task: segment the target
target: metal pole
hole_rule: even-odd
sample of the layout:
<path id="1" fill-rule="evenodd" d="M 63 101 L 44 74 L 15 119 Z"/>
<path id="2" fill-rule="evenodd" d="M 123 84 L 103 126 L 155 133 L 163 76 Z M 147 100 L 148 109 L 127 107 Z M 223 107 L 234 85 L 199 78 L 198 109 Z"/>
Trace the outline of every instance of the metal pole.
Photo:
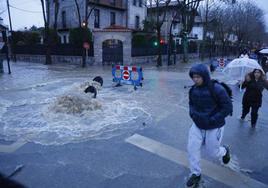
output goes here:
<path id="1" fill-rule="evenodd" d="M 176 37 L 174 37 L 175 41 L 174 39 L 174 46 L 175 44 L 174 51 L 174 56 L 173 60 L 175 61 L 173 63 L 175 66 L 176 62 L 177 48 L 177 41 Z"/>
<path id="2" fill-rule="evenodd" d="M 2 31 L 2 33 L 4 40 L 5 46 L 3 47 L 7 48 L 5 50 L 7 62 L 8 68 L 8 73 L 11 74 L 10 64 L 9 53 L 10 49 L 9 51 L 9 43 L 8 34 L 7 33 L 9 32 L 5 31 Z"/>
<path id="3" fill-rule="evenodd" d="M 10 9 L 9 0 L 7 0 L 7 6 L 9 18 L 10 31 L 12 32 L 13 31 L 12 26 L 11 17 L 10 13 Z"/>
<path id="4" fill-rule="evenodd" d="M 9 0 L 6 1 L 7 5 L 9 19 L 9 23 L 11 35 L 11 43 L 13 39 L 13 33 L 12 24 L 10 10 Z M 11 48 L 12 44 L 10 44 L 10 48 L 11 54 L 14 55 L 14 60 L 16 63 L 16 58 L 15 54 L 13 54 L 13 50 L 12 46 Z M 8 38 L 8 35 L 7 36 Z"/>

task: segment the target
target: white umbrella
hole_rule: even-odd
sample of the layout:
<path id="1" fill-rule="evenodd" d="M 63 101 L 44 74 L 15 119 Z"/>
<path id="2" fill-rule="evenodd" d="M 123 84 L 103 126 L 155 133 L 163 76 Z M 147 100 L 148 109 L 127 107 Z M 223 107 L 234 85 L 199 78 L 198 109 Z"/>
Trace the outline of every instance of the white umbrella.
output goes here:
<path id="1" fill-rule="evenodd" d="M 3 48 L 4 44 L 4 42 L 0 42 L 0 50 Z"/>
<path id="2" fill-rule="evenodd" d="M 261 50 L 260 49 L 259 53 L 264 54 L 268 54 L 268 48 L 265 48 Z"/>
<path id="3" fill-rule="evenodd" d="M 243 81 L 245 77 L 245 75 L 251 72 L 255 69 L 259 69 L 260 70 L 264 73 L 263 69 L 262 68 L 258 63 L 256 60 L 247 58 L 239 58 L 232 60 L 223 70 L 223 72 L 228 79 L 230 82 L 230 80 Z"/>

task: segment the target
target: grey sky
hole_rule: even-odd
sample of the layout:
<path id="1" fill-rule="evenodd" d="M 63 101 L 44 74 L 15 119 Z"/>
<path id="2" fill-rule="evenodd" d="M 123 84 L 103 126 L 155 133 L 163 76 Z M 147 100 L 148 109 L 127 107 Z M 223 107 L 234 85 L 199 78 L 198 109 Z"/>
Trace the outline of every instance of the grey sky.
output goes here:
<path id="1" fill-rule="evenodd" d="M 8 0 L 10 1 L 10 5 L 16 7 L 16 8 L 11 7 L 11 13 L 13 25 L 13 29 L 15 30 L 19 29 L 23 29 L 26 27 L 30 27 L 33 25 L 39 26 L 43 26 L 43 22 L 41 5 L 40 0 Z M 265 13 L 266 29 L 268 32 L 268 0 L 251 0 L 254 1 L 263 9 Z M 8 18 L 7 11 L 4 12 L 4 13 L 0 15 L 4 20 L 4 24 L 8 24 Z M 4 6 L 6 6 L 6 4 L 4 1 Z M 5 0 L 1 0 L 2 2 Z M 6 9 L 6 7 L 3 8 Z M 20 9 L 22 10 L 17 10 Z"/>

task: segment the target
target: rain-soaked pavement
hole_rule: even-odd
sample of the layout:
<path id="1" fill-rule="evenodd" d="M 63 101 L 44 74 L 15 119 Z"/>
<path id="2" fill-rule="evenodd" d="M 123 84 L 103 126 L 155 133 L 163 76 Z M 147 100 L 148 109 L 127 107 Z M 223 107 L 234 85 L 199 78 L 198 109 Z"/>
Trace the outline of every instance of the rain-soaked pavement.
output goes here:
<path id="1" fill-rule="evenodd" d="M 18 62 L 12 64 L 12 74 L 8 75 L 7 73 L 0 75 L 0 172 L 8 175 L 19 165 L 24 165 L 23 169 L 14 179 L 31 188 L 148 188 L 175 188 L 184 187 L 185 181 L 189 173 L 186 163 L 179 156 L 176 162 L 170 159 L 172 151 L 181 152 L 183 158 L 186 151 L 187 136 L 191 123 L 188 113 L 188 90 L 183 87 L 192 83 L 188 76 L 188 65 L 178 65 L 174 67 L 163 67 L 159 69 L 153 66 L 147 65 L 143 69 L 145 81 L 142 87 L 135 91 L 132 86 L 114 87 L 111 74 L 111 67 L 91 66 L 83 69 L 75 65 L 58 64 L 49 66 L 32 63 Z M 231 146 L 232 158 L 232 166 L 224 167 L 218 162 L 203 155 L 204 162 L 211 161 L 215 171 L 208 165 L 204 164 L 203 169 L 210 169 L 209 173 L 204 172 L 202 187 L 236 187 L 236 177 L 242 177 L 242 180 L 251 182 L 244 187 L 267 187 L 268 183 L 268 152 L 267 148 L 268 138 L 268 92 L 264 90 L 263 105 L 259 113 L 259 120 L 256 130 L 251 129 L 248 122 L 241 123 L 237 118 L 240 114 L 242 94 L 237 87 L 233 87 L 234 97 L 234 115 L 227 119 L 223 143 Z M 97 99 L 91 99 L 90 95 L 82 92 L 81 85 L 90 80 L 96 76 L 103 76 L 104 84 L 98 93 Z M 71 99 L 73 103 L 78 105 L 76 110 L 70 113 L 58 100 Z M 228 173 L 234 173 L 234 178 L 223 180 Z M 221 72 L 217 72 L 212 76 L 223 80 Z M 224 172 L 220 172 L 222 168 Z"/>

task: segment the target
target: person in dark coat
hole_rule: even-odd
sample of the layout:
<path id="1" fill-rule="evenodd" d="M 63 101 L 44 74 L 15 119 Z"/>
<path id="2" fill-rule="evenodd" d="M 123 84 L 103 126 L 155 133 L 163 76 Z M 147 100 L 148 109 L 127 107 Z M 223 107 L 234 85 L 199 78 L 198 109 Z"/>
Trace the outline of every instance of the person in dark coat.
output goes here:
<path id="1" fill-rule="evenodd" d="M 211 80 L 208 68 L 202 64 L 198 64 L 193 66 L 190 70 L 189 74 L 195 84 L 193 85 L 189 92 L 189 103 L 190 117 L 192 118 L 193 122 L 189 132 L 188 140 L 188 144 L 187 148 L 189 156 L 190 169 L 191 173 L 189 178 L 186 183 L 188 187 L 190 187 L 199 183 L 201 178 L 201 171 L 200 162 L 201 158 L 200 154 L 201 146 L 204 144 L 207 150 L 207 154 L 213 157 L 220 158 L 224 164 L 229 163 L 230 159 L 230 155 L 229 146 L 222 147 L 221 142 L 223 135 L 225 120 L 226 117 L 231 114 L 232 110 L 232 104 L 231 100 L 226 91 L 221 84 L 215 83 Z M 213 89 L 214 94 L 218 101 L 216 101 L 211 91 Z"/>
<path id="2" fill-rule="evenodd" d="M 262 71 L 258 69 L 254 69 L 254 71 L 246 75 L 245 80 L 242 84 L 242 89 L 246 89 L 245 94 L 244 92 L 242 103 L 243 107 L 242 111 L 241 120 L 245 120 L 244 119 L 249 112 L 251 108 L 251 126 L 254 128 L 256 126 L 258 115 L 258 111 L 262 104 L 262 93 L 265 88 L 268 90 L 268 84 L 266 79 L 265 76 Z"/>
<path id="3" fill-rule="evenodd" d="M 213 64 L 213 60 L 210 64 L 210 72 L 212 73 L 216 70 L 216 66 Z"/>
<path id="4" fill-rule="evenodd" d="M 268 59 L 265 55 L 264 57 L 262 57 L 261 61 L 261 65 L 265 73 L 268 72 Z"/>

